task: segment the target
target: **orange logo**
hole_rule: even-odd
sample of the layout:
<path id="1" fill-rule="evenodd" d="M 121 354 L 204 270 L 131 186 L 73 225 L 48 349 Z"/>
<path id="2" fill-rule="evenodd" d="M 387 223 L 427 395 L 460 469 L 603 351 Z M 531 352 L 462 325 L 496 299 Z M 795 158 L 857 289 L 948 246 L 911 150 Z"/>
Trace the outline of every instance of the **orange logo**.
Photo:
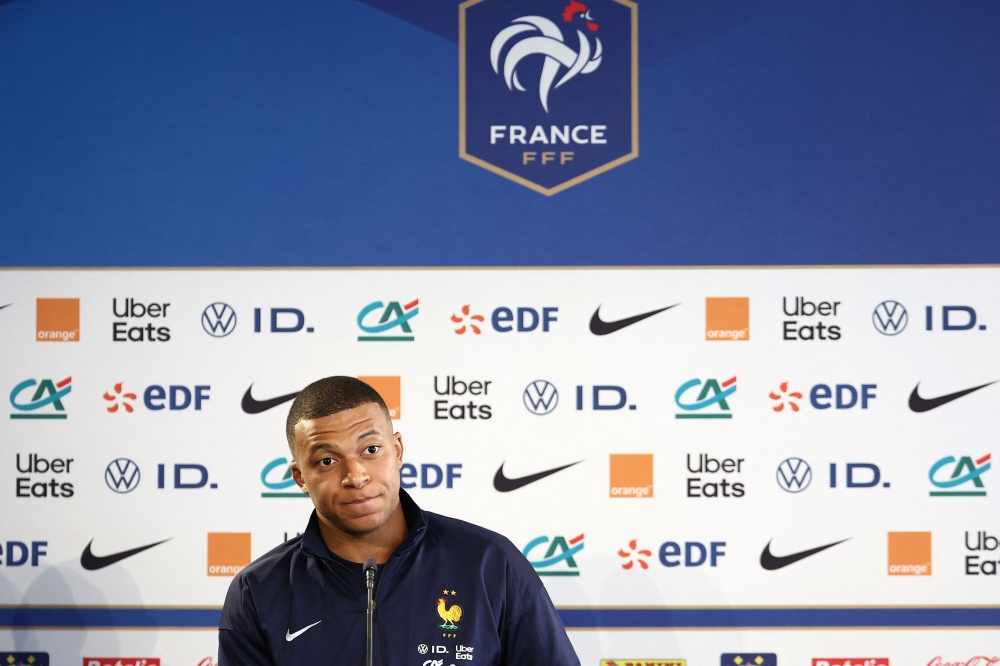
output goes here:
<path id="1" fill-rule="evenodd" d="M 745 297 L 725 298 L 708 297 L 706 301 L 706 340 L 717 341 L 745 341 L 750 339 L 749 316 L 749 298 Z"/>
<path id="2" fill-rule="evenodd" d="M 387 407 L 391 418 L 396 419 L 401 418 L 401 381 L 399 376 L 359 376 L 358 379 L 372 387 L 381 396 Z"/>
<path id="3" fill-rule="evenodd" d="M 65 342 L 77 342 L 80 338 L 80 325 L 79 321 L 80 303 L 80 298 L 37 298 L 36 303 L 36 341 Z"/>
<path id="4" fill-rule="evenodd" d="M 251 561 L 251 533 L 208 533 L 207 560 L 207 576 L 233 576 L 248 565 Z"/>
<path id="5" fill-rule="evenodd" d="M 888 532 L 888 575 L 908 575 L 919 576 L 932 574 L 932 567 L 931 532 Z"/>
<path id="6" fill-rule="evenodd" d="M 627 497 L 646 498 L 653 498 L 653 454 L 610 454 L 610 497 L 615 498 Z"/>

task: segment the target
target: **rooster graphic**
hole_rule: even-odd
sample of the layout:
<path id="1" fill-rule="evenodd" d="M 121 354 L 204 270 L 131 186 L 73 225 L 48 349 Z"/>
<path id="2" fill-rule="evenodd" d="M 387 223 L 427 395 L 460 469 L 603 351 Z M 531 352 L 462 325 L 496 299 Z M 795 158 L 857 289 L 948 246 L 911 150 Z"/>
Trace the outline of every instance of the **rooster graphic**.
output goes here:
<path id="1" fill-rule="evenodd" d="M 490 51 L 491 62 L 495 73 L 500 74 L 501 54 L 506 44 L 516 36 L 524 34 L 522 38 L 511 46 L 503 60 L 503 76 L 509 90 L 526 91 L 518 79 L 517 68 L 523 59 L 532 55 L 545 55 L 539 82 L 539 96 L 542 107 L 548 113 L 548 98 L 552 87 L 558 88 L 580 74 L 587 74 L 596 70 L 601 64 L 603 49 L 600 39 L 596 37 L 594 47 L 581 29 L 576 30 L 580 50 L 575 51 L 565 43 L 562 32 L 555 22 L 540 16 L 523 16 L 512 21 L 510 25 L 499 32 L 493 40 Z M 578 20 L 582 21 L 590 32 L 597 32 L 598 28 L 585 4 L 572 0 L 562 11 L 562 21 L 572 24 Z M 562 67 L 567 69 L 561 78 L 552 86 Z"/>
<path id="2" fill-rule="evenodd" d="M 458 623 L 461 619 L 463 612 L 462 607 L 456 604 L 447 609 L 446 601 L 443 597 L 438 599 L 437 608 L 438 615 L 444 622 L 437 626 L 442 629 L 453 631 L 458 629 Z"/>

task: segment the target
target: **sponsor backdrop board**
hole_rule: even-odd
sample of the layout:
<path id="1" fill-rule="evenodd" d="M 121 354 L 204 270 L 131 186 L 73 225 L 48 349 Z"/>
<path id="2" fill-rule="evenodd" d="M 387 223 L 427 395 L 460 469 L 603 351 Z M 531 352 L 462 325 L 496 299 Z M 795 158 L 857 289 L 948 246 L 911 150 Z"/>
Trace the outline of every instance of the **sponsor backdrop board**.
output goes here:
<path id="1" fill-rule="evenodd" d="M 283 270 L 10 270 L 3 273 L 0 315 L 6 417 L 0 420 L 0 489 L 5 496 L 0 543 L 0 646 L 11 663 L 78 663 L 85 658 L 176 664 L 212 664 L 219 609 L 235 572 L 303 529 L 312 506 L 288 478 L 284 420 L 293 393 L 314 379 L 334 373 L 363 377 L 385 396 L 405 445 L 402 483 L 423 508 L 479 523 L 508 537 L 532 562 L 563 616 L 583 663 L 798 664 L 950 664 L 998 657 L 1000 493 L 992 466 L 1000 400 L 998 268 L 829 268 L 825 269 Z M 426 663 L 414 645 L 413 664 Z"/>

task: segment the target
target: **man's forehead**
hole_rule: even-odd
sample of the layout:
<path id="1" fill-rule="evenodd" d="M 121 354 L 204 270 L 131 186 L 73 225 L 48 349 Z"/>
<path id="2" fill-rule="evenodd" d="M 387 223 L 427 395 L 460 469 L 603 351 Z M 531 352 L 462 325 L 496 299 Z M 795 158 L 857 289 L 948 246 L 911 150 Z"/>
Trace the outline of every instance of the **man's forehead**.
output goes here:
<path id="1" fill-rule="evenodd" d="M 375 403 L 368 403 L 357 407 L 315 419 L 305 419 L 296 424 L 295 429 L 297 438 L 302 437 L 310 441 L 315 441 L 319 439 L 352 439 L 360 435 L 374 430 L 377 434 L 384 434 L 387 425 L 382 411 Z"/>

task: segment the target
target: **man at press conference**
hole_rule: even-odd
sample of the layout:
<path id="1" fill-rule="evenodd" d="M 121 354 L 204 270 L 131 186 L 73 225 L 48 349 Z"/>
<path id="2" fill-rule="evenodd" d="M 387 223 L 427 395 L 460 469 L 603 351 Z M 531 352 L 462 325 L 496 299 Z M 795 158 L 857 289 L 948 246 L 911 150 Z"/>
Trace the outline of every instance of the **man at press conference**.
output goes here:
<path id="1" fill-rule="evenodd" d="M 579 661 L 546 590 L 529 563 L 507 538 L 472 524 L 421 510 L 399 484 L 404 449 L 401 434 L 393 432 L 389 411 L 377 391 L 356 378 L 335 375 L 310 384 L 294 400 L 287 419 L 286 434 L 293 458 L 291 469 L 296 482 L 312 499 L 315 509 L 303 534 L 272 550 L 241 571 L 232 582 L 225 600 L 219 634 L 219 666 L 250 666 L 308 664 L 399 666 L 532 666 L 579 666 Z"/>

